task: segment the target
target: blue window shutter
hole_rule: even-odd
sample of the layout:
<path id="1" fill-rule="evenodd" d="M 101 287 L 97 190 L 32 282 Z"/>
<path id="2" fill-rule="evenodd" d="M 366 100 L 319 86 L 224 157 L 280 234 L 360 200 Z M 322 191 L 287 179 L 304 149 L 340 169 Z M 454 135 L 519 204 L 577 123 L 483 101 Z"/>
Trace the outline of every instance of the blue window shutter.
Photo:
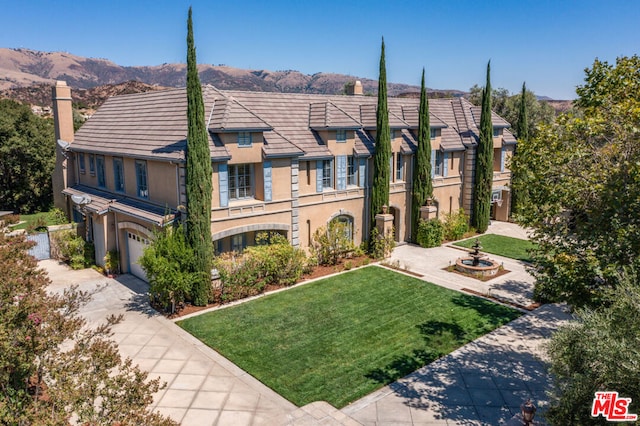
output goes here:
<path id="1" fill-rule="evenodd" d="M 220 207 L 228 207 L 228 172 L 227 163 L 222 163 L 224 164 L 219 164 L 218 169 L 219 184 L 220 188 L 219 190 L 220 194 Z"/>
<path id="2" fill-rule="evenodd" d="M 448 162 L 449 154 L 448 152 L 444 152 L 443 155 L 443 177 L 447 177 L 448 175 Z"/>
<path id="3" fill-rule="evenodd" d="M 264 201 L 272 201 L 272 174 L 271 161 L 264 161 L 263 164 L 264 188 Z"/>
<path id="4" fill-rule="evenodd" d="M 365 187 L 367 177 L 366 174 L 366 159 L 364 158 L 360 158 L 359 161 L 359 186 L 361 187 Z"/>
<path id="5" fill-rule="evenodd" d="M 317 160 L 316 167 L 316 191 L 318 192 L 322 192 L 323 190 L 323 161 L 321 160 Z"/>
<path id="6" fill-rule="evenodd" d="M 389 161 L 389 172 L 390 182 L 393 182 L 394 173 L 394 169 L 393 165 L 394 159 L 393 153 L 392 152 Z"/>
<path id="7" fill-rule="evenodd" d="M 503 172 L 505 171 L 505 151 L 506 151 L 504 146 L 502 146 L 501 151 L 501 156 L 500 171 Z"/>
<path id="8" fill-rule="evenodd" d="M 337 161 L 337 190 L 345 190 L 346 188 L 347 161 L 347 156 L 343 155 L 336 157 Z"/>
<path id="9" fill-rule="evenodd" d="M 431 176 L 433 179 L 435 175 L 436 159 L 436 150 L 431 150 Z"/>

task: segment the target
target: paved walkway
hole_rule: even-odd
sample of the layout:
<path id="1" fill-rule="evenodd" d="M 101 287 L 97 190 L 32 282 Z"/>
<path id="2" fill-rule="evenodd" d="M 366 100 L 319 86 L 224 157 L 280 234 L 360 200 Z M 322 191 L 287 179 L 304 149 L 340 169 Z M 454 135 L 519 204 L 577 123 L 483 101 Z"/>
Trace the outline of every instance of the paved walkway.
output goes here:
<path id="1" fill-rule="evenodd" d="M 389 386 L 383 388 L 340 410 L 320 401 L 298 408 L 150 308 L 147 303 L 146 284 L 130 275 L 109 279 L 92 270 L 72 271 L 54 261 L 48 260 L 39 263 L 50 273 L 52 291 L 60 291 L 73 283 L 89 291 L 101 286 L 83 312 L 92 325 L 99 323 L 109 314 L 124 313 L 125 320 L 114 328 L 114 336 L 123 355 L 130 357 L 153 377 L 160 377 L 167 382 L 167 388 L 155 395 L 153 408 L 186 425 L 359 425 L 499 425 L 519 411 L 519 406 L 527 397 L 543 409 L 546 401 L 544 391 L 549 384 L 539 346 L 567 315 L 559 306 L 547 305 L 467 345 Z M 454 289 L 468 288 L 525 305 L 530 303 L 532 280 L 521 263 L 497 257 L 511 273 L 486 283 L 441 270 L 463 252 L 449 247 L 426 249 L 404 244 L 394 251 L 392 259 L 413 271 L 425 275 L 423 279 Z M 526 238 L 526 233 L 515 225 L 495 222 L 487 232 Z"/>

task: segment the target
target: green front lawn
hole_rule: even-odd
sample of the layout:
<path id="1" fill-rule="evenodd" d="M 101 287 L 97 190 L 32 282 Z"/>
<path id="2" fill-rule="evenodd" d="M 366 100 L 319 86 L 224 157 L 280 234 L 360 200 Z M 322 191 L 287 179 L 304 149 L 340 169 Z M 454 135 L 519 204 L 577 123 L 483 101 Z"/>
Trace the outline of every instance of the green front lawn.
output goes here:
<path id="1" fill-rule="evenodd" d="M 530 250 L 535 249 L 537 245 L 531 241 L 493 234 L 486 234 L 481 236 L 477 237 L 480 241 L 482 247 L 481 252 L 489 253 L 527 262 L 531 262 Z M 454 243 L 454 245 L 467 248 L 471 248 L 475 243 L 476 237 Z"/>
<path id="2" fill-rule="evenodd" d="M 60 220 L 51 212 L 40 212 L 33 214 L 20 214 L 20 222 L 24 221 L 24 223 L 13 225 L 10 226 L 12 230 L 27 229 L 30 225 L 35 228 L 40 228 L 52 225 L 60 224 Z"/>
<path id="3" fill-rule="evenodd" d="M 339 408 L 411 372 L 474 339 L 518 317 L 521 313 L 510 308 L 440 287 L 424 281 L 376 266 L 355 270 L 232 307 L 177 322 L 186 330 L 289 400 L 300 406 L 319 400 L 324 400 Z"/>

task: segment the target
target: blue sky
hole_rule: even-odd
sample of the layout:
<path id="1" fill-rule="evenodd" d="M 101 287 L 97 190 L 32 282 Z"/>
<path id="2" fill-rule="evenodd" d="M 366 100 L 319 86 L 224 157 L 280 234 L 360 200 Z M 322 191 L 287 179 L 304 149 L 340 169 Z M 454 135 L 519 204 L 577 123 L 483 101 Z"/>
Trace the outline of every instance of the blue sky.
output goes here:
<path id="1" fill-rule="evenodd" d="M 419 85 L 421 70 L 425 66 L 427 84 L 430 88 L 467 90 L 475 84 L 484 85 L 487 60 L 492 60 L 492 87 L 503 87 L 514 93 L 519 91 L 524 80 L 536 94 L 561 99 L 575 98 L 575 87 L 583 83 L 585 67 L 590 67 L 596 57 L 614 63 L 617 56 L 637 54 L 640 37 L 640 2 L 634 0 L 582 1 L 556 0 L 473 0 L 332 0 L 206 1 L 202 0 L 108 1 L 30 1 L 0 0 L 0 8 L 3 12 L 0 47 L 25 48 L 46 51 L 65 51 L 76 55 L 108 59 L 120 65 L 153 65 L 186 61 L 186 18 L 189 5 L 193 5 L 195 37 L 198 63 L 222 64 L 242 68 L 274 70 L 294 69 L 304 73 L 331 72 L 377 79 L 381 36 L 385 38 L 388 81 Z"/>

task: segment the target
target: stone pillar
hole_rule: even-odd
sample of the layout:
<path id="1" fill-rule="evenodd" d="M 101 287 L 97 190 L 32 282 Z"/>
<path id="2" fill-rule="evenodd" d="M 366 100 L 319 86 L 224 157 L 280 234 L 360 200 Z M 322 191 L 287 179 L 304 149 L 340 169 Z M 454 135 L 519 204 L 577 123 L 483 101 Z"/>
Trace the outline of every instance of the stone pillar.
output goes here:
<path id="1" fill-rule="evenodd" d="M 428 206 L 421 206 L 420 209 L 420 218 L 424 220 L 429 220 L 437 218 L 437 207 L 430 205 L 426 205 Z"/>

